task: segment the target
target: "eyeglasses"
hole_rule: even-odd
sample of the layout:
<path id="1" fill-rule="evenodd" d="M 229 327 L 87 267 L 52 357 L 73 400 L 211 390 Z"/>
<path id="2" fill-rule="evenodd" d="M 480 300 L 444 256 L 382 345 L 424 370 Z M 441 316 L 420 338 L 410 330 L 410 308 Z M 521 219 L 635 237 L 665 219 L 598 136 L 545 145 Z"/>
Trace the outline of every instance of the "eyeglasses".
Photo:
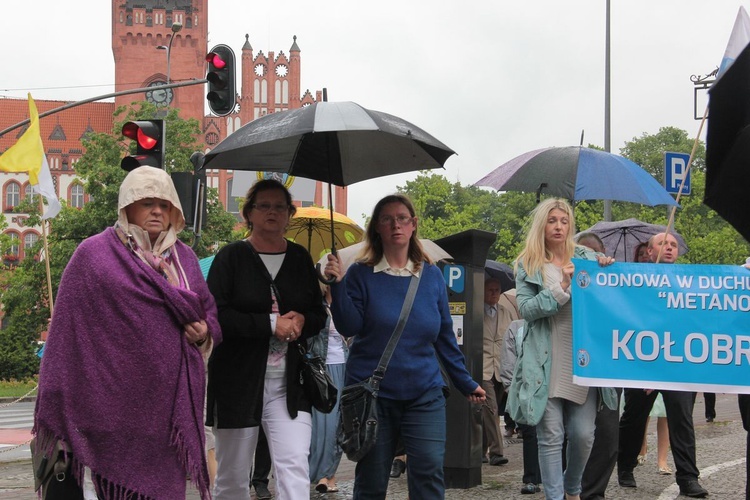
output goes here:
<path id="1" fill-rule="evenodd" d="M 259 204 L 253 204 L 252 208 L 259 210 L 261 212 L 266 213 L 270 211 L 273 211 L 277 213 L 281 213 L 288 210 L 289 205 L 285 204 L 278 204 L 272 205 L 268 203 L 263 203 Z"/>
<path id="2" fill-rule="evenodd" d="M 381 225 L 391 225 L 395 222 L 402 226 L 407 224 L 413 221 L 413 217 L 405 215 L 389 216 L 391 215 L 381 215 L 378 219 L 378 223 Z"/>

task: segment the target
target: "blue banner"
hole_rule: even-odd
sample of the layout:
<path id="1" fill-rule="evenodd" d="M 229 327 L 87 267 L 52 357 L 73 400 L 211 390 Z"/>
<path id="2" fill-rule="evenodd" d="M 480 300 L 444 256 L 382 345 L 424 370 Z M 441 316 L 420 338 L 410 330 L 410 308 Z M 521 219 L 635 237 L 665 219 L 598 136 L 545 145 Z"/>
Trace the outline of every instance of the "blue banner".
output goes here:
<path id="1" fill-rule="evenodd" d="M 572 295 L 573 317 L 573 381 L 579 385 L 683 390 L 702 392 L 750 393 L 750 270 L 740 266 L 616 263 L 607 267 L 600 267 L 597 262 L 574 259 L 575 270 Z"/>

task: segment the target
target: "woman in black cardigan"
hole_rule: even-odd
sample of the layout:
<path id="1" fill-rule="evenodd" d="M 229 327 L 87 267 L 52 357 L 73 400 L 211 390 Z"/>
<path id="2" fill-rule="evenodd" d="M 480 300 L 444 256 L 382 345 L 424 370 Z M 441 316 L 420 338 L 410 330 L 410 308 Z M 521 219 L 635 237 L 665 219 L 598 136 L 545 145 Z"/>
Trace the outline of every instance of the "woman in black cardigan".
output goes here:
<path id="1" fill-rule="evenodd" d="M 217 474 L 214 495 L 216 499 L 246 499 L 250 497 L 248 480 L 258 436 L 258 426 L 263 424 L 275 470 L 278 498 L 307 498 L 309 494 L 308 455 L 311 436 L 311 405 L 304 395 L 299 380 L 300 356 L 297 343 L 317 334 L 324 325 L 326 316 L 312 259 L 304 248 L 285 239 L 284 234 L 290 218 L 295 212 L 290 193 L 280 182 L 263 179 L 252 186 L 241 211 L 251 231 L 250 238 L 227 245 L 215 257 L 208 276 L 208 285 L 216 300 L 224 341 L 213 353 L 209 362 L 207 425 L 213 426 L 216 439 Z"/>

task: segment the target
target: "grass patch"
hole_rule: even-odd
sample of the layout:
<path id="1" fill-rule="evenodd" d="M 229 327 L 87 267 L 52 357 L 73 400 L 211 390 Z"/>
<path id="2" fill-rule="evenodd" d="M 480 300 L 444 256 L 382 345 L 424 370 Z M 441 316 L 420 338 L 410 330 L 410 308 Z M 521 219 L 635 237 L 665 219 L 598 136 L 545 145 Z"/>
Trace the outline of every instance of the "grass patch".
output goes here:
<path id="1" fill-rule="evenodd" d="M 494 480 L 488 480 L 490 481 L 485 481 L 482 485 L 483 489 L 488 490 L 496 490 L 505 489 L 508 485 L 507 483 Z"/>
<path id="2" fill-rule="evenodd" d="M 0 380 L 0 398 L 19 398 L 30 392 L 37 384 L 37 379 L 29 379 L 24 381 L 10 380 Z M 36 391 L 35 392 L 29 395 L 35 395 Z"/>

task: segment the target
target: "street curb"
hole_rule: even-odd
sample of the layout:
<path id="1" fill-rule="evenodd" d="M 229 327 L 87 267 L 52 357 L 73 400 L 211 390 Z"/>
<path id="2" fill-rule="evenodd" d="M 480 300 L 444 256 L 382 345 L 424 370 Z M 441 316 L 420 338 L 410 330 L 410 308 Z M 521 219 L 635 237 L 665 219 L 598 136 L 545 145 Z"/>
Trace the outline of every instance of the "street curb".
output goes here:
<path id="1" fill-rule="evenodd" d="M 2 405 L 17 402 L 36 402 L 37 397 L 35 396 L 29 396 L 20 398 L 8 397 L 0 397 L 0 405 Z"/>

